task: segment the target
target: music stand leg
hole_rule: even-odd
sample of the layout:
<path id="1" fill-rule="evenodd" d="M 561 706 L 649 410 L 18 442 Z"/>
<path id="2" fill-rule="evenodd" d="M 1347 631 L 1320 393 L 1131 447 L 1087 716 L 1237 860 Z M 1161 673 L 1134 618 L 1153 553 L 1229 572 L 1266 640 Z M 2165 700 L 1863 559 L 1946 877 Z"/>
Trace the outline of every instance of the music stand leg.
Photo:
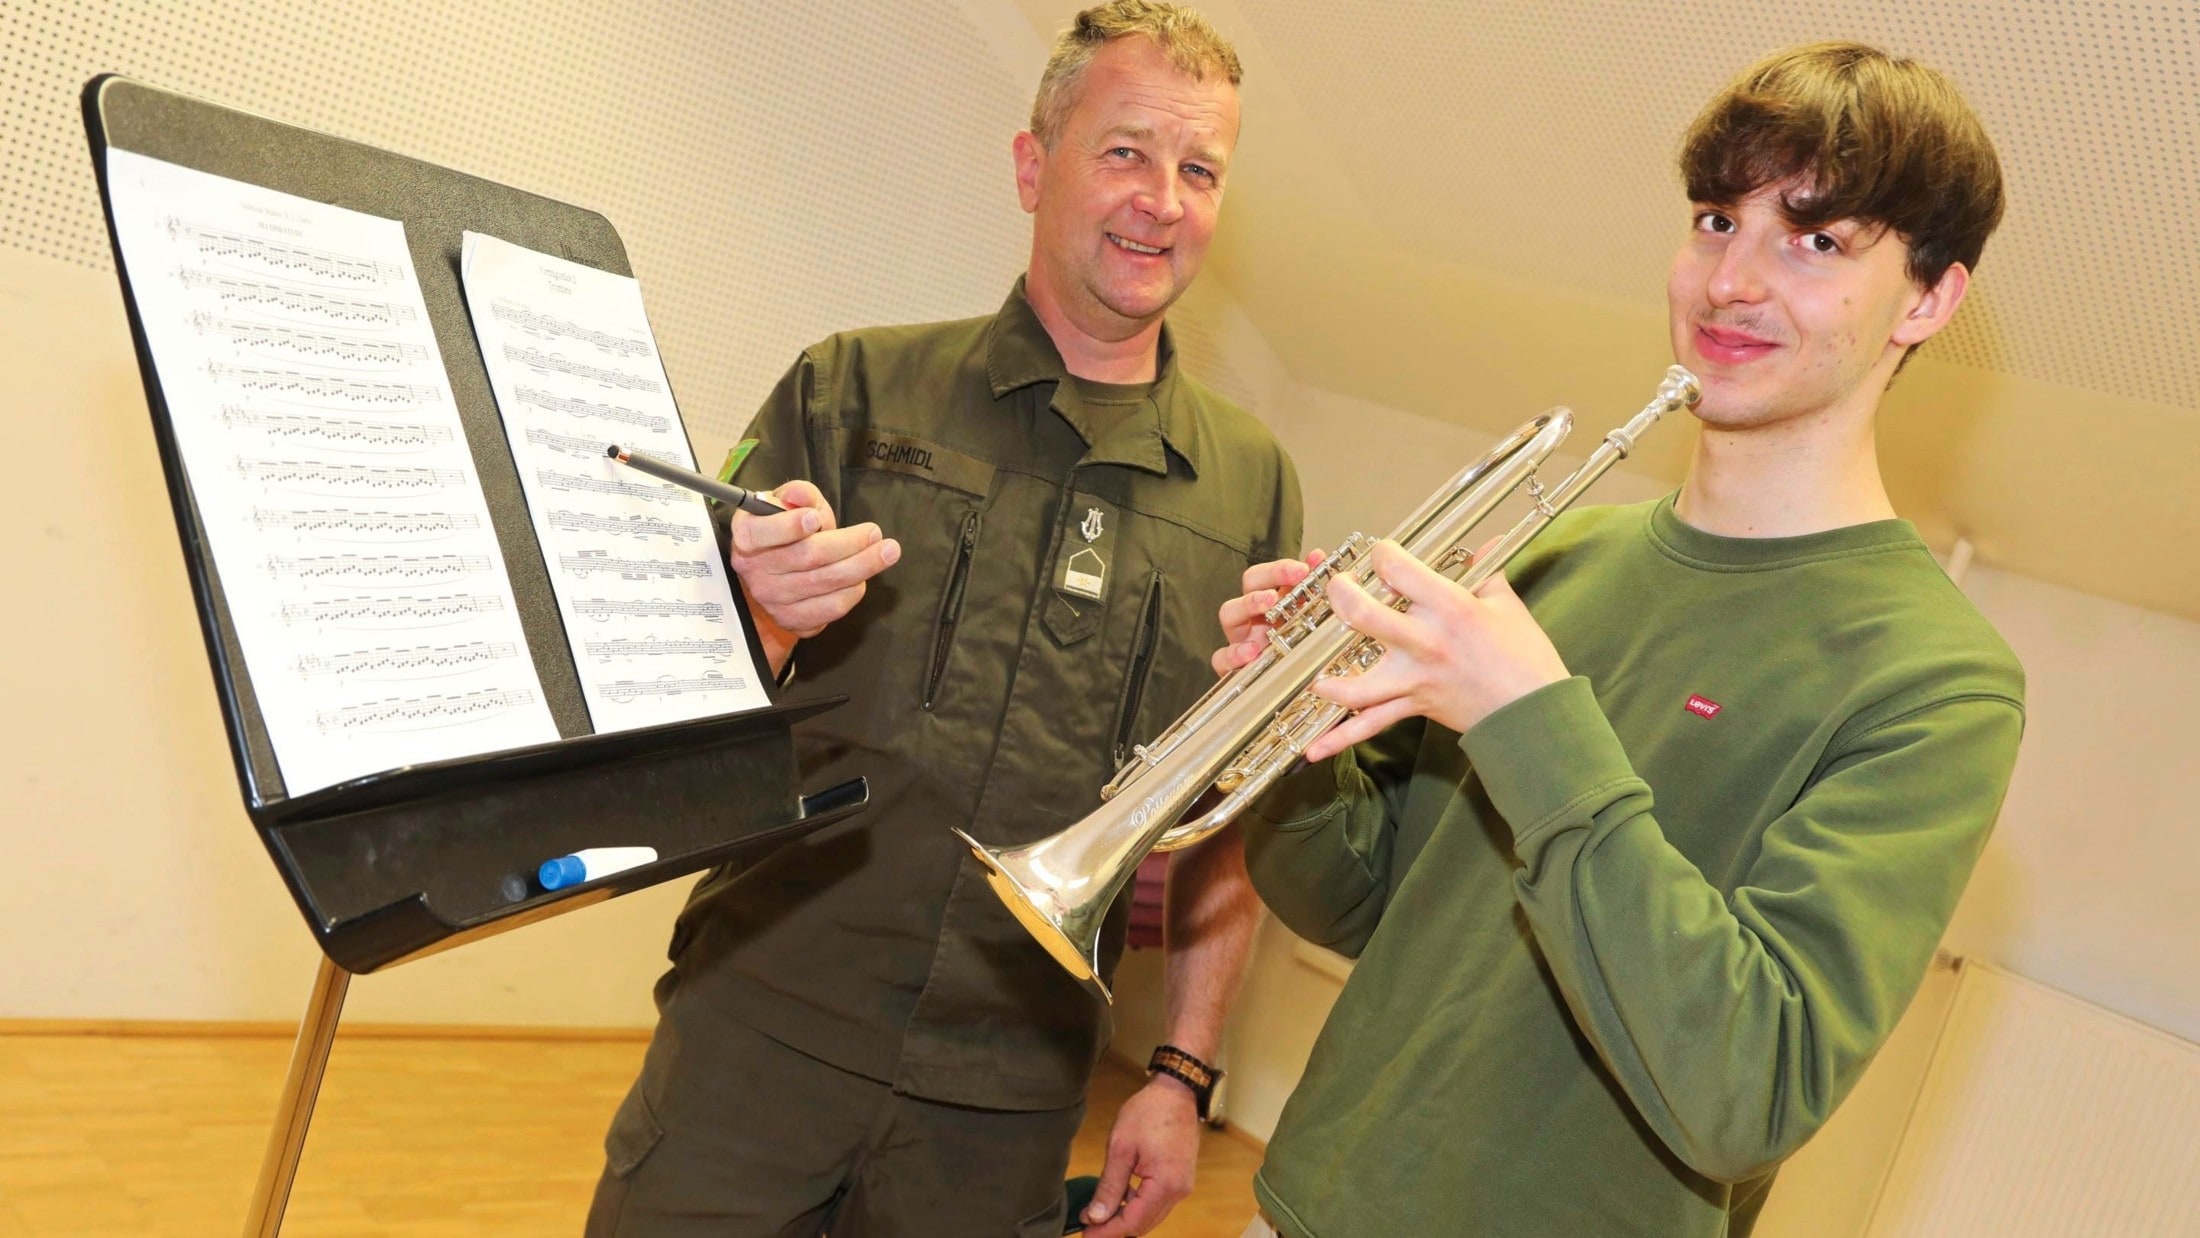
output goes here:
<path id="1" fill-rule="evenodd" d="M 351 974 L 323 955 L 302 1020 L 245 1227 L 245 1238 L 274 1238 L 279 1233 L 336 1030 Z"/>

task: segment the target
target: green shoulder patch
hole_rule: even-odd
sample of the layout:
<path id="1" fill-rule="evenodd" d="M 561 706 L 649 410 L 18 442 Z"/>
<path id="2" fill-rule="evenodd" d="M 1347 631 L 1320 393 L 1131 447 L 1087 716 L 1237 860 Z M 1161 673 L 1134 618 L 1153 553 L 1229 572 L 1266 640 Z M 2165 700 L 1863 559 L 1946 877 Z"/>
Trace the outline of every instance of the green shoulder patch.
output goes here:
<path id="1" fill-rule="evenodd" d="M 751 438 L 742 440 L 729 450 L 717 475 L 720 481 L 730 483 L 742 463 L 758 444 L 758 439 Z"/>

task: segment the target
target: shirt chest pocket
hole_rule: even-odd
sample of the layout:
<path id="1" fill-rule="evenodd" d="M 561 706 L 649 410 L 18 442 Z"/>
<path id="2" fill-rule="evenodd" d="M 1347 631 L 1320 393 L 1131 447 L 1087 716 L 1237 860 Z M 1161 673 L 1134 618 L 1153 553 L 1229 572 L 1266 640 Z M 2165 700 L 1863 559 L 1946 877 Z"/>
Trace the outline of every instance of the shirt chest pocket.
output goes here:
<path id="1" fill-rule="evenodd" d="M 903 554 L 894 567 L 872 579 L 850 622 L 826 629 L 825 638 L 841 635 L 852 641 L 877 624 L 892 635 L 892 640 L 869 639 L 847 651 L 850 656 L 877 663 L 862 668 L 859 681 L 880 686 L 914 677 L 913 691 L 869 694 L 875 699 L 914 701 L 927 713 L 933 709 L 946 677 L 963 612 L 970 599 L 972 570 L 985 524 L 985 496 L 903 472 L 850 462 L 842 473 L 841 523 L 876 522 L 885 536 L 898 540 Z"/>

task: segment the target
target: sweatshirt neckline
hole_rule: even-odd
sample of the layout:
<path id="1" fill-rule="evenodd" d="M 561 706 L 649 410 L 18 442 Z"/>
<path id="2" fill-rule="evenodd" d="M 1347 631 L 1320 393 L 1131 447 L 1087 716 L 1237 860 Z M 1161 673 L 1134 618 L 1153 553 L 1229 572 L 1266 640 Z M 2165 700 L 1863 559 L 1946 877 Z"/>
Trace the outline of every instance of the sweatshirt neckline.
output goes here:
<path id="1" fill-rule="evenodd" d="M 1677 490 L 1652 505 L 1646 528 L 1651 541 L 1665 554 L 1688 565 L 1715 570 L 1740 571 L 1776 569 L 1825 559 L 1892 549 L 1926 549 L 1912 522 L 1898 518 L 1874 521 L 1798 536 L 1758 538 L 1738 538 L 1713 534 L 1691 526 L 1676 514 Z"/>

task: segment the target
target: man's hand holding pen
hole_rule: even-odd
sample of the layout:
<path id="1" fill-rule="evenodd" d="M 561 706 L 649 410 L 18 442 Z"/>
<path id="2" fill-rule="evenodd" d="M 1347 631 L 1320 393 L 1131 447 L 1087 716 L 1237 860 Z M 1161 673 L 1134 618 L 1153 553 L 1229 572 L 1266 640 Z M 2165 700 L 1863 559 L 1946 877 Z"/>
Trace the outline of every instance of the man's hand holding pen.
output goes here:
<path id="1" fill-rule="evenodd" d="M 773 673 L 779 674 L 798 639 L 811 637 L 851 611 L 864 595 L 867 581 L 900 559 L 901 547 L 873 522 L 839 529 L 831 507 L 813 484 L 798 480 L 782 484 L 770 497 L 786 511 L 764 517 L 735 509 L 729 563 L 746 595 Z"/>

